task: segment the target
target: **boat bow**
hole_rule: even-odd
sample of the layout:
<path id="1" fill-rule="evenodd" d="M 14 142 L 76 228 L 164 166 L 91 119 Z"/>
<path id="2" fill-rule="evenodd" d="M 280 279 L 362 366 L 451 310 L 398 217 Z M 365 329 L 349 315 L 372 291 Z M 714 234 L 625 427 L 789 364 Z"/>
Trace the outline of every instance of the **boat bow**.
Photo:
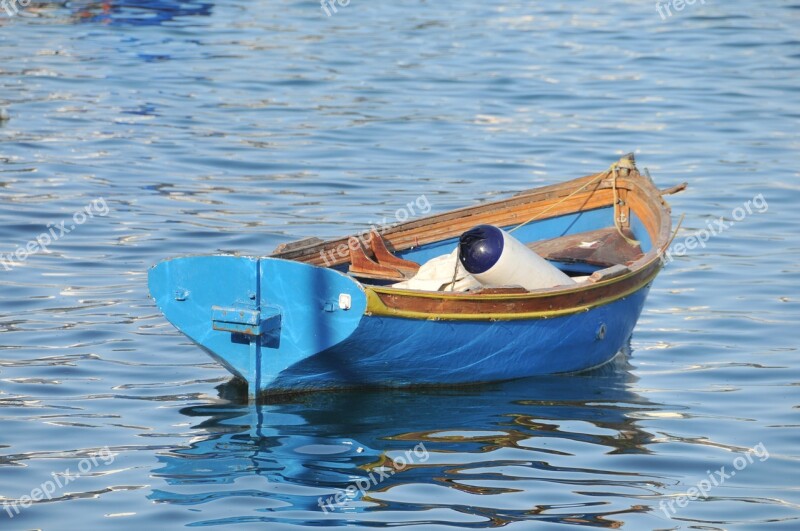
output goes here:
<path id="1" fill-rule="evenodd" d="M 159 308 L 170 322 L 233 373 L 249 383 L 249 394 L 252 399 L 283 371 L 292 365 L 336 345 L 345 339 L 358 327 L 366 308 L 366 295 L 361 285 L 349 277 L 334 270 L 288 260 L 224 255 L 183 257 L 164 261 L 150 269 L 148 280 L 150 293 Z"/>

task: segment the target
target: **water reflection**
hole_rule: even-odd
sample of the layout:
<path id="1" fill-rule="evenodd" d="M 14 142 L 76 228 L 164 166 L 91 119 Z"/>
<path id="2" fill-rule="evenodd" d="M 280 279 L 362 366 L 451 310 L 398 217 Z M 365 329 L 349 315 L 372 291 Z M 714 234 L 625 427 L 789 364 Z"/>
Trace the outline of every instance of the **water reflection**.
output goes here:
<path id="1" fill-rule="evenodd" d="M 222 499 L 248 499 L 251 503 L 231 507 L 225 522 L 263 521 L 304 523 L 342 521 L 358 512 L 360 521 L 382 526 L 381 511 L 391 511 L 393 521 L 458 524 L 465 527 L 482 527 L 529 519 L 616 527 L 622 523 L 612 515 L 652 510 L 638 499 L 653 494 L 658 482 L 632 471 L 608 470 L 604 454 L 645 454 L 653 437 L 637 425 L 636 414 L 658 407 L 628 389 L 637 380 L 627 369 L 627 360 L 621 356 L 616 362 L 594 372 L 570 376 L 528 379 L 487 386 L 442 390 L 406 390 L 341 392 L 299 396 L 256 407 L 233 403 L 186 408 L 182 410 L 204 434 L 185 447 L 158 456 L 162 465 L 153 472 L 167 484 L 149 495 L 154 501 L 199 507 Z M 245 393 L 233 383 L 220 387 L 221 395 L 241 398 Z M 332 499 L 339 493 L 344 502 L 320 509 L 320 499 Z M 346 488 L 359 480 L 370 487 L 347 495 Z M 380 470 L 385 472 L 372 483 L 368 474 Z M 630 504 L 619 504 L 629 494 Z M 203 524 L 224 523 L 217 519 Z"/>
<path id="2" fill-rule="evenodd" d="M 73 17 L 75 21 L 116 25 L 128 25 L 141 26 L 160 25 L 180 17 L 189 16 L 209 16 L 212 12 L 212 3 L 199 0 L 108 0 L 99 2 L 86 2 L 80 1 L 72 3 Z"/>

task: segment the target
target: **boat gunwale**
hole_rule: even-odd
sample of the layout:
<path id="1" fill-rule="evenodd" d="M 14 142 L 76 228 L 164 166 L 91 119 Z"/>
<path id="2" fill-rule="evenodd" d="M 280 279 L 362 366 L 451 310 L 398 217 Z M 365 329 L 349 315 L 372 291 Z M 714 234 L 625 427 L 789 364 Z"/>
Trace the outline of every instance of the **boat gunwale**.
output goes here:
<path id="1" fill-rule="evenodd" d="M 670 208 L 650 179 L 636 172 L 635 179 L 627 179 L 635 186 L 641 184 L 638 179 L 647 184 L 642 188 L 641 192 L 646 195 L 654 195 L 658 201 L 660 219 L 658 234 L 648 234 L 653 242 L 650 250 L 642 256 L 627 266 L 629 271 L 621 275 L 610 278 L 588 283 L 539 289 L 523 293 L 489 293 L 483 294 L 479 292 L 455 292 L 416 290 L 405 288 L 396 288 L 389 286 L 377 286 L 366 284 L 365 288 L 382 294 L 401 295 L 412 297 L 466 301 L 477 300 L 523 300 L 573 294 L 591 290 L 621 282 L 634 276 L 649 268 L 654 262 L 661 261 L 663 252 L 668 244 L 671 226 Z M 586 178 L 580 178 L 570 182 L 578 181 Z"/>
<path id="2" fill-rule="evenodd" d="M 615 301 L 643 288 L 655 278 L 661 267 L 662 254 L 669 244 L 671 229 L 671 209 L 649 176 L 641 174 L 632 163 L 632 156 L 620 160 L 618 171 L 608 170 L 566 181 L 523 191 L 511 197 L 461 208 L 388 227 L 381 231 L 382 237 L 397 252 L 433 244 L 458 236 L 459 230 L 457 223 L 488 223 L 493 219 L 521 223 L 536 211 L 541 211 L 537 221 L 613 206 L 615 197 L 624 201 L 624 208 L 634 212 L 650 237 L 651 248 L 638 259 L 625 265 L 630 270 L 620 275 L 596 281 L 517 293 L 451 292 L 416 290 L 369 284 L 353 279 L 362 286 L 369 300 L 364 314 L 422 319 L 477 319 L 481 320 L 542 317 L 578 312 Z M 347 246 L 348 237 L 312 243 L 274 254 L 270 257 L 299 261 L 315 265 L 329 253 Z M 349 254 L 345 257 L 341 256 L 331 263 L 325 262 L 331 268 L 349 263 Z M 620 293 L 608 294 L 609 287 L 626 286 Z M 519 311 L 507 311 L 510 304 L 518 305 Z M 458 311 L 452 311 L 454 305 L 459 305 Z"/>
<path id="3" fill-rule="evenodd" d="M 535 290 L 525 293 L 495 294 L 434 292 L 367 285 L 368 304 L 366 311 L 368 315 L 394 316 L 416 319 L 467 320 L 499 320 L 544 318 L 581 312 L 619 300 L 643 288 L 656 277 L 661 268 L 661 256 L 668 245 L 671 226 L 670 208 L 653 182 L 649 178 L 635 171 L 625 180 L 632 197 L 636 197 L 633 207 L 651 238 L 652 248 L 640 258 L 628 265 L 629 271 L 622 275 L 597 282 L 583 283 L 576 286 L 564 286 Z M 516 303 L 518 307 L 532 301 L 549 305 L 548 309 L 510 311 L 498 311 L 490 307 L 490 303 Z M 459 304 L 463 307 L 457 312 L 448 311 L 444 308 L 430 309 L 414 309 L 414 305 L 423 306 L 425 300 L 439 302 L 442 306 Z M 602 295 L 608 288 L 628 282 L 637 277 L 641 278 L 632 287 L 610 295 Z M 395 298 L 393 305 L 386 303 L 386 298 Z M 468 306 L 476 307 L 470 312 Z"/>
<path id="4" fill-rule="evenodd" d="M 655 256 L 640 268 L 634 269 L 629 268 L 629 271 L 624 274 L 608 279 L 587 283 L 578 283 L 574 285 L 560 286 L 535 290 L 522 293 L 494 293 L 468 292 L 440 292 L 425 290 L 416 290 L 404 288 L 395 288 L 384 286 L 363 285 L 367 290 L 371 290 L 377 293 L 411 296 L 420 298 L 447 299 L 462 301 L 483 300 L 512 300 L 519 299 L 523 300 L 550 297 L 554 295 L 564 295 L 577 293 L 618 283 L 640 273 L 655 262 L 661 260 L 660 256 Z"/>
<path id="5" fill-rule="evenodd" d="M 494 201 L 490 201 L 426 216 L 394 225 L 381 227 L 379 232 L 386 242 L 392 246 L 395 252 L 431 244 L 456 236 L 461 232 L 422 243 L 400 243 L 396 241 L 407 232 L 426 228 L 455 219 L 462 219 L 466 217 L 478 217 L 484 214 L 500 211 L 504 208 L 519 206 L 533 207 L 548 200 L 560 200 L 564 198 L 578 186 L 586 187 L 601 176 L 608 177 L 608 170 L 562 182 L 522 191 L 510 197 Z M 341 247 L 347 247 L 349 239 L 367 231 L 363 231 L 351 235 L 313 242 L 290 250 L 273 252 L 269 257 L 305 262 L 317 265 L 316 258 Z M 594 188 L 588 188 L 576 197 L 586 195 L 590 196 L 600 189 L 611 191 L 612 186 L 608 182 L 604 187 L 602 179 L 595 183 Z M 325 263 L 328 268 L 350 263 L 349 254 Z M 539 218 L 543 221 L 563 214 L 555 214 Z M 584 210 L 589 210 L 602 207 L 596 206 Z"/>
<path id="6" fill-rule="evenodd" d="M 476 218 L 509 209 L 525 207 L 530 211 L 542 202 L 563 200 L 578 187 L 586 187 L 597 179 L 595 185 L 576 195 L 574 199 L 589 199 L 601 190 L 611 192 L 613 185 L 610 178 L 611 174 L 608 170 L 551 185 L 526 190 L 504 199 L 464 207 L 383 228 L 379 231 L 384 240 L 397 252 L 435 243 L 457 236 L 460 232 L 441 235 L 423 242 L 414 241 L 419 237 L 414 233 L 454 219 Z M 654 250 L 667 242 L 669 236 L 671 223 L 669 218 L 670 210 L 661 193 L 650 178 L 634 170 L 621 170 L 616 188 L 621 192 L 633 192 L 631 185 L 648 198 L 644 205 L 658 203 L 661 225 L 652 233 L 648 230 Z M 338 248 L 347 248 L 349 239 L 362 233 L 315 242 L 285 251 L 274 252 L 268 257 L 299 261 L 318 266 L 318 258 L 328 253 L 333 254 Z M 550 215 L 541 217 L 537 221 L 549 219 L 566 214 L 613 206 L 612 200 L 587 207 L 580 207 L 565 212 L 557 211 Z M 324 262 L 328 268 L 349 264 L 349 254 Z M 646 261 L 652 258 L 651 250 L 630 266 L 644 266 Z"/>
<path id="7" fill-rule="evenodd" d="M 608 297 L 600 298 L 588 304 L 581 304 L 553 310 L 535 311 L 508 312 L 461 313 L 427 312 L 392 308 L 384 304 L 382 300 L 378 298 L 374 291 L 367 289 L 367 308 L 364 315 L 370 316 L 391 317 L 424 320 L 459 321 L 503 321 L 545 319 L 570 315 L 583 312 L 621 300 L 639 291 L 652 282 L 659 273 L 660 268 L 656 268 L 646 276 L 644 280 L 633 287 Z"/>

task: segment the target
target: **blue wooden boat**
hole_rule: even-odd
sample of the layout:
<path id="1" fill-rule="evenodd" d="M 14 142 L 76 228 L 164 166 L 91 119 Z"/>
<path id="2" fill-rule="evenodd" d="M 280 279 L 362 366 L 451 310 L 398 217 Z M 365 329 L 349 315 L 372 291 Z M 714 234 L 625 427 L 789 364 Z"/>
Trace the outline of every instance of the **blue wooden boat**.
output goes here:
<path id="1" fill-rule="evenodd" d="M 546 374 L 574 372 L 600 366 L 614 357 L 632 333 L 652 283 L 660 269 L 671 231 L 670 208 L 661 196 L 682 189 L 685 185 L 662 191 L 637 170 L 631 154 L 602 172 L 559 184 L 525 191 L 507 199 L 478 205 L 399 224 L 377 232 L 325 241 L 314 238 L 280 246 L 269 256 L 214 255 L 173 258 L 155 265 L 149 272 L 149 292 L 169 321 L 233 374 L 247 382 L 251 400 L 263 393 L 286 393 L 335 388 L 467 384 Z M 514 236 L 570 276 L 589 276 L 574 285 L 528 291 L 514 286 L 459 292 L 401 289 L 391 285 L 412 275 L 423 261 L 452 252 L 463 232 L 483 223 L 514 230 Z"/>

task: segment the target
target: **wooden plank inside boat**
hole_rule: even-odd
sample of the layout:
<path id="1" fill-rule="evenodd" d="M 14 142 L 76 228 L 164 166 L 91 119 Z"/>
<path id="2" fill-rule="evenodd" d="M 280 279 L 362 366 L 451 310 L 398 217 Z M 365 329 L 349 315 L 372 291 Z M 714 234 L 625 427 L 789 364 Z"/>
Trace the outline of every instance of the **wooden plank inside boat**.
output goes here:
<path id="1" fill-rule="evenodd" d="M 580 233 L 529 243 L 528 247 L 545 259 L 567 263 L 574 263 L 579 262 L 604 267 L 628 263 L 639 259 L 643 254 L 640 245 L 632 245 L 625 240 L 614 227 Z M 633 234 L 628 228 L 623 230 L 626 237 L 633 239 Z"/>

